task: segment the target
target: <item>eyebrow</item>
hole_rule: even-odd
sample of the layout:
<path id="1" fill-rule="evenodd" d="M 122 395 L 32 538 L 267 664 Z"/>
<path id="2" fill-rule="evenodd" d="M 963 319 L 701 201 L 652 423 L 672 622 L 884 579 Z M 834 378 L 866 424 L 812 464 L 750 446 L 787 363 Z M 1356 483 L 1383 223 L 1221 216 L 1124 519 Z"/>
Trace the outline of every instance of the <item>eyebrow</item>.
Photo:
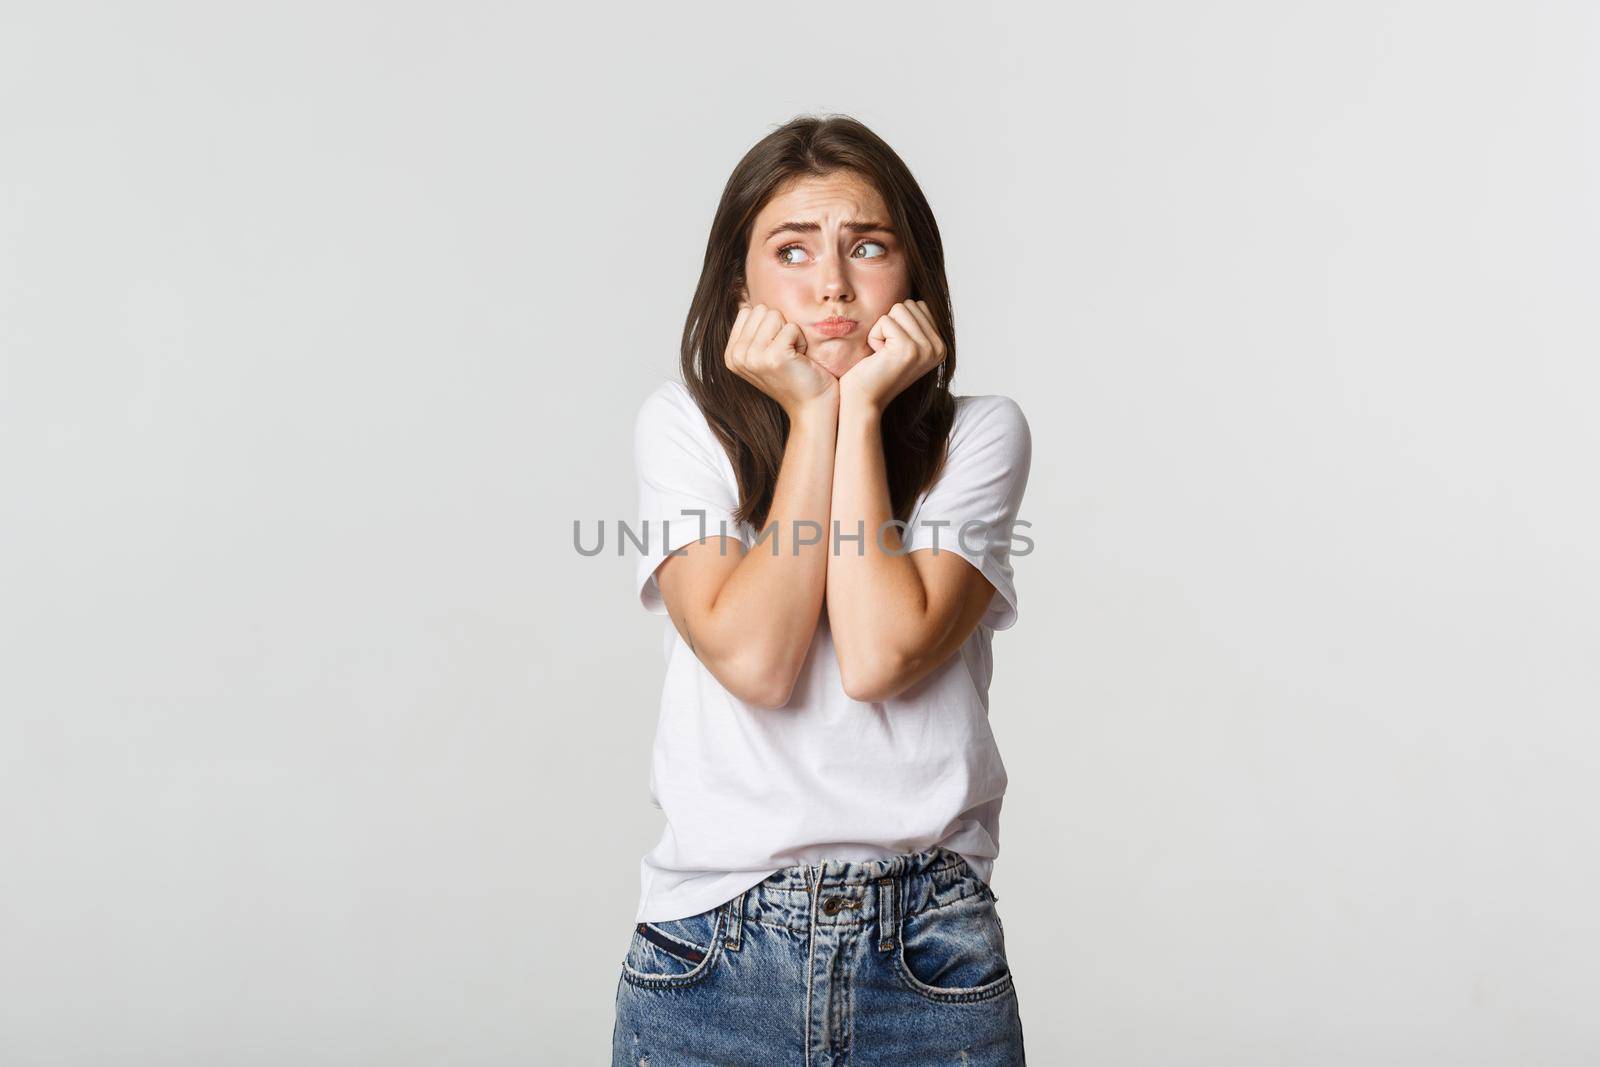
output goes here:
<path id="1" fill-rule="evenodd" d="M 791 231 L 804 233 L 820 232 L 822 226 L 816 221 L 786 221 L 768 231 L 762 239 L 763 244 L 782 233 Z M 896 231 L 885 223 L 873 221 L 847 221 L 842 224 L 844 229 L 854 233 L 881 232 L 896 236 Z"/>

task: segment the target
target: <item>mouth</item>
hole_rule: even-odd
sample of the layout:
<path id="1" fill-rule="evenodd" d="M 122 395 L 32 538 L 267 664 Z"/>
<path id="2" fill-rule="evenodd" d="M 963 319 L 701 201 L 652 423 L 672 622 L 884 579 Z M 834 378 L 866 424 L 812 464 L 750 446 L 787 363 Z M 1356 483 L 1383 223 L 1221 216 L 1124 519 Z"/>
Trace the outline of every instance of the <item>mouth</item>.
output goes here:
<path id="1" fill-rule="evenodd" d="M 850 318 L 836 316 L 812 323 L 813 327 L 818 333 L 828 337 L 842 337 L 854 331 L 858 325 L 858 321 Z"/>

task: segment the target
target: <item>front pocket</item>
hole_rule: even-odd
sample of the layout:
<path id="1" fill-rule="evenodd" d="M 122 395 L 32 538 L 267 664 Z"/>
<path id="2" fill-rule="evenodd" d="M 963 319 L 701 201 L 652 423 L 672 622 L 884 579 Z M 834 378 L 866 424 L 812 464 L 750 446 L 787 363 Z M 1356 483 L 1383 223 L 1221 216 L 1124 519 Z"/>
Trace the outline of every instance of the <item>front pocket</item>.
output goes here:
<path id="1" fill-rule="evenodd" d="M 648 923 L 638 923 L 638 932 L 659 949 L 690 964 L 698 964 L 704 961 L 705 952 L 664 933 Z"/>
<path id="2" fill-rule="evenodd" d="M 717 957 L 722 935 L 723 911 L 719 906 L 699 914 L 679 919 L 636 923 L 623 964 L 623 976 L 636 984 L 656 986 L 687 985 L 707 975 Z"/>
<path id="3" fill-rule="evenodd" d="M 1013 982 L 1005 952 L 1004 939 L 993 900 L 986 893 L 976 892 L 952 902 L 920 911 L 902 918 L 895 964 L 904 982 L 913 990 L 930 999 L 952 1002 L 984 1000 L 1010 991 Z"/>

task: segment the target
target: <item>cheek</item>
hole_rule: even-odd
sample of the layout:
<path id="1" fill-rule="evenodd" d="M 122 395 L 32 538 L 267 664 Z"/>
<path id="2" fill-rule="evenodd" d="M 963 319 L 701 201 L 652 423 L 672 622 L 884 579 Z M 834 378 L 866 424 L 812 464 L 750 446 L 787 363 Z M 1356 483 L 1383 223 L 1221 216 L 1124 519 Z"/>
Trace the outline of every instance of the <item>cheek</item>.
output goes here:
<path id="1" fill-rule="evenodd" d="M 908 273 L 902 270 L 865 273 L 858 281 L 857 291 L 862 304 L 877 308 L 879 314 L 885 313 L 893 304 L 909 299 Z"/>
<path id="2" fill-rule="evenodd" d="M 802 321 L 812 304 L 811 291 L 803 280 L 791 274 L 763 279 L 759 290 L 766 295 L 757 299 L 769 306 L 777 308 L 790 321 Z"/>
<path id="3" fill-rule="evenodd" d="M 804 282 L 793 273 L 768 268 L 764 263 L 747 267 L 747 281 L 752 301 L 785 311 L 791 307 L 804 307 L 806 303 Z"/>

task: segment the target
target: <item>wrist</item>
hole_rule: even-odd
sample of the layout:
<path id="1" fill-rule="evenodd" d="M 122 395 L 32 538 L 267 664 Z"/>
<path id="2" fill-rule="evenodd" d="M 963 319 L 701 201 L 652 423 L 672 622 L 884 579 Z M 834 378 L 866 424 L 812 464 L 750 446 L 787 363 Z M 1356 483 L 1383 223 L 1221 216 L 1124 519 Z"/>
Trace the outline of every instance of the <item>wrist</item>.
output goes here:
<path id="1" fill-rule="evenodd" d="M 876 400 L 858 393 L 841 390 L 839 417 L 841 421 L 865 422 L 876 423 L 881 420 L 882 408 Z"/>
<path id="2" fill-rule="evenodd" d="M 786 410 L 791 426 L 801 424 L 834 424 L 837 420 L 840 407 L 840 397 L 837 389 L 833 389 Z"/>

